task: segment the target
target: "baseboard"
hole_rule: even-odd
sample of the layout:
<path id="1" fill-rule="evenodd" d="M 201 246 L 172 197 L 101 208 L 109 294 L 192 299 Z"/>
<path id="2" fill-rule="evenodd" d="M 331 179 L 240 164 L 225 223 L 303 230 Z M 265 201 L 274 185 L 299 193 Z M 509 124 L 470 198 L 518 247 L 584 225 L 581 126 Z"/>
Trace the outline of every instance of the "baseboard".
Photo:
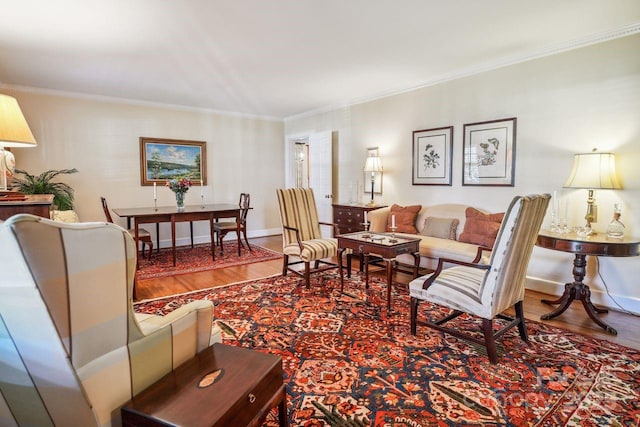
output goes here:
<path id="1" fill-rule="evenodd" d="M 590 287 L 591 295 L 591 299 L 594 304 L 602 306 L 615 311 L 625 311 L 640 315 L 640 299 L 622 295 L 614 295 L 609 296 L 604 290 Z M 526 289 L 528 289 L 556 296 L 563 295 L 565 284 L 538 278 L 527 276 L 525 284 Z"/>
<path id="2" fill-rule="evenodd" d="M 282 229 L 278 227 L 279 228 L 271 229 L 249 230 L 247 237 L 250 238 L 278 235 L 282 233 Z M 210 238 L 209 233 L 205 235 L 194 235 L 194 244 L 199 244 L 210 243 Z M 189 236 L 183 236 L 185 237 L 176 238 L 176 246 L 190 245 L 191 241 Z M 171 244 L 170 235 L 169 238 L 160 240 L 160 248 L 170 248 Z M 237 240 L 235 233 L 231 233 L 225 236 L 224 242 Z M 155 239 L 153 239 L 154 243 L 155 245 Z"/>

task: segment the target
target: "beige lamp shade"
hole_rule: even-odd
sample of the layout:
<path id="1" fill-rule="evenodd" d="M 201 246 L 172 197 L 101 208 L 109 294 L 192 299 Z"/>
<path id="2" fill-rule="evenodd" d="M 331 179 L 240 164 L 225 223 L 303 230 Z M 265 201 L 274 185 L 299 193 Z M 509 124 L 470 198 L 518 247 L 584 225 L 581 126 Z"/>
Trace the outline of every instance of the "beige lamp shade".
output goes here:
<path id="1" fill-rule="evenodd" d="M 585 153 L 585 154 L 575 154 L 572 170 L 563 187 L 568 188 L 595 189 L 621 189 L 622 186 L 616 172 L 615 158 L 615 154 L 611 153 Z"/>
<path id="2" fill-rule="evenodd" d="M 5 147 L 17 147 L 36 146 L 37 143 L 23 115 L 16 99 L 8 95 L 0 94 L 0 146 Z"/>
<path id="3" fill-rule="evenodd" d="M 372 157 L 367 157 L 364 169 L 364 172 L 382 172 L 383 169 L 380 157 L 376 156 L 370 156 Z"/>

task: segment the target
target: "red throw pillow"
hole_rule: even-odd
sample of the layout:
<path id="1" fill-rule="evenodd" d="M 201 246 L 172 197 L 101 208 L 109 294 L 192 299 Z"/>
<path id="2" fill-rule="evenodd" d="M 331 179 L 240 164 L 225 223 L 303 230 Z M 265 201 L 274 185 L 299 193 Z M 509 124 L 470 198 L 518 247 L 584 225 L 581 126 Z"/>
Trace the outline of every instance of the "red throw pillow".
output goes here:
<path id="1" fill-rule="evenodd" d="M 417 216 L 422 207 L 421 205 L 416 205 L 404 207 L 396 204 L 393 204 L 390 209 L 390 213 L 388 217 L 387 226 L 387 231 L 391 231 L 392 220 L 392 216 L 395 216 L 396 232 L 401 233 L 418 234 L 418 232 L 415 225 Z"/>
<path id="2" fill-rule="evenodd" d="M 504 217 L 504 213 L 486 214 L 474 208 L 470 207 L 465 210 L 466 216 L 466 220 L 463 232 L 459 236 L 458 241 L 484 246 L 489 248 L 493 248 L 501 223 Z"/>

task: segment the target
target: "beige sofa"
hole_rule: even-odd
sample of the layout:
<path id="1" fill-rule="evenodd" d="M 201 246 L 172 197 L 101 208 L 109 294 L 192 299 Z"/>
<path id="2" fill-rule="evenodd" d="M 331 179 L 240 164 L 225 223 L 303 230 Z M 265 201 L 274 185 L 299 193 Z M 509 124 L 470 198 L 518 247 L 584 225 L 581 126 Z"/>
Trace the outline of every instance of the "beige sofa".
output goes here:
<path id="1" fill-rule="evenodd" d="M 415 224 L 418 234 L 396 233 L 401 236 L 421 237 L 419 248 L 421 257 L 420 264 L 421 268 L 435 269 L 439 258 L 447 258 L 460 261 L 471 262 L 477 257 L 479 244 L 461 242 L 457 240 L 464 229 L 466 221 L 466 212 L 469 205 L 455 204 L 442 204 L 430 206 L 422 206 L 416 218 Z M 425 228 L 425 223 L 429 217 L 432 224 L 434 219 L 458 219 L 458 225 L 455 231 L 455 240 L 448 238 L 428 236 L 422 234 Z M 371 232 L 385 232 L 386 230 L 391 208 L 385 207 L 368 212 L 368 217 Z M 406 254 L 398 256 L 397 261 L 402 264 L 413 265 L 413 256 Z M 483 251 L 482 258 L 487 258 L 491 254 L 487 251 Z M 484 212 L 480 208 L 478 211 Z"/>

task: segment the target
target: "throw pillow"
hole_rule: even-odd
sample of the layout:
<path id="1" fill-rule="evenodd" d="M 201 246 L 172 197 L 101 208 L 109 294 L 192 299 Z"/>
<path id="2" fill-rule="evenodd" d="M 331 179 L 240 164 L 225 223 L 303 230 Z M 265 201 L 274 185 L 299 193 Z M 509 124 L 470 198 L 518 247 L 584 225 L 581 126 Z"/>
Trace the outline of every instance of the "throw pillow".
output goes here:
<path id="1" fill-rule="evenodd" d="M 415 225 L 417 216 L 422 207 L 421 205 L 414 205 L 405 207 L 395 204 L 393 204 L 390 209 L 390 213 L 388 217 L 387 227 L 387 231 L 391 231 L 392 221 L 392 217 L 395 217 L 396 232 L 401 233 L 418 234 L 418 232 Z"/>
<path id="2" fill-rule="evenodd" d="M 422 231 L 422 235 L 447 239 L 456 240 L 457 228 L 459 224 L 459 220 L 456 218 L 449 218 L 427 217 Z"/>
<path id="3" fill-rule="evenodd" d="M 465 210 L 466 220 L 463 232 L 459 236 L 458 241 L 484 246 L 492 249 L 505 213 L 486 214 L 474 208 L 470 207 Z"/>

